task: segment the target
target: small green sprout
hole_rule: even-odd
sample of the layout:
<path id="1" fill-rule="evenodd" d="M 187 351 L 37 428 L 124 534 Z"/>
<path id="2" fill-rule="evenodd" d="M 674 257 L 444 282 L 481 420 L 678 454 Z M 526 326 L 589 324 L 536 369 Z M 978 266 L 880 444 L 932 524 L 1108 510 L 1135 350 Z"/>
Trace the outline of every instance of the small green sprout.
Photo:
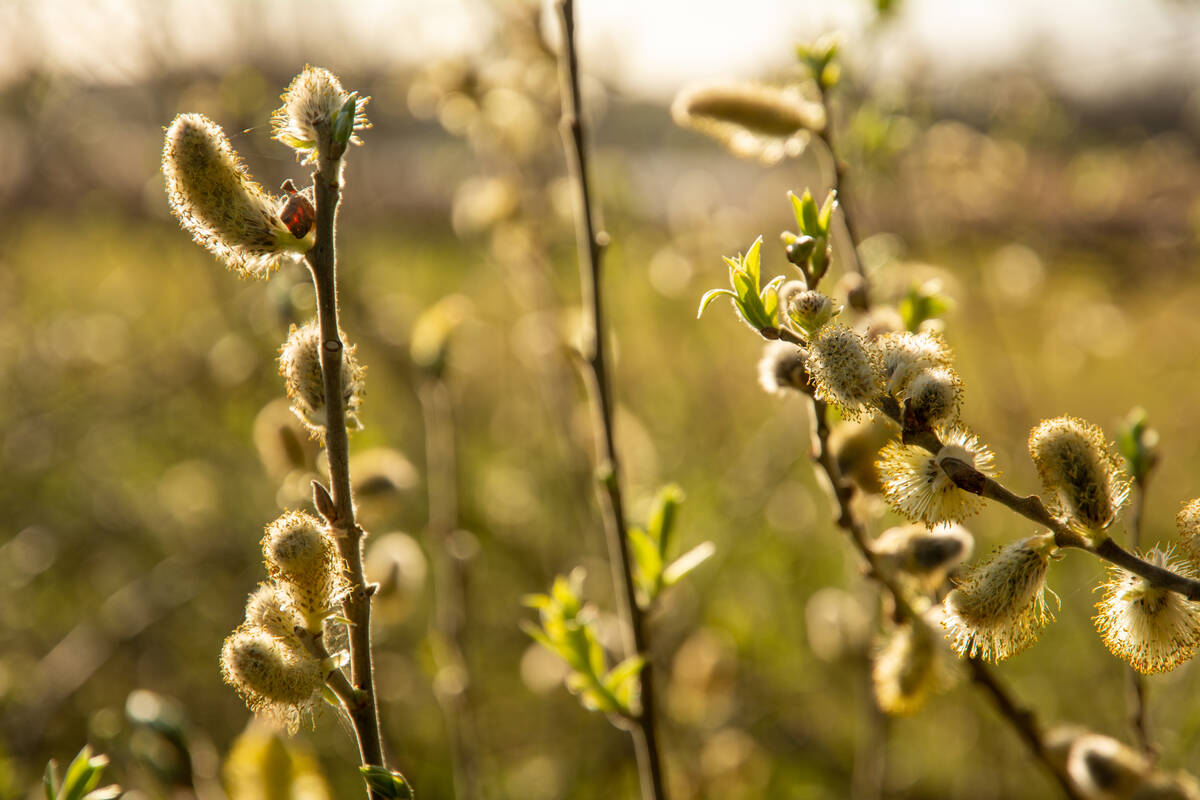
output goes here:
<path id="1" fill-rule="evenodd" d="M 43 779 L 43 784 L 46 800 L 109 800 L 120 797 L 124 792 L 117 784 L 97 788 L 102 772 L 109 762 L 108 757 L 102 754 L 93 755 L 90 746 L 85 745 L 67 768 L 65 775 L 59 780 L 57 763 L 53 760 L 49 761 Z"/>
<path id="2" fill-rule="evenodd" d="M 669 484 L 658 491 L 645 528 L 629 526 L 628 536 L 639 605 L 645 610 L 650 610 L 662 590 L 674 584 L 713 555 L 715 548 L 712 542 L 701 543 L 669 564 L 666 560 L 677 508 L 684 498 L 684 492 L 676 484 Z"/>
<path id="3" fill-rule="evenodd" d="M 778 338 L 778 301 L 777 288 L 784 280 L 783 276 L 777 276 L 760 289 L 761 272 L 760 255 L 762 240 L 761 235 L 751 246 L 744 256 L 723 257 L 729 268 L 729 276 L 732 289 L 717 288 L 706 292 L 701 300 L 697 315 L 701 316 L 709 304 L 719 296 L 729 296 L 739 316 L 747 325 L 769 339 Z"/>
<path id="4" fill-rule="evenodd" d="M 526 596 L 524 604 L 539 611 L 541 627 L 523 621 L 521 628 L 541 645 L 564 659 L 570 669 L 565 681 L 567 689 L 580 696 L 583 707 L 635 720 L 640 713 L 640 673 L 646 661 L 641 655 L 633 655 L 608 670 L 606 654 L 594 630 L 595 608 L 583 603 L 581 597 L 582 584 L 585 574 L 582 568 L 577 568 L 568 576 L 557 576 L 549 593 Z"/>

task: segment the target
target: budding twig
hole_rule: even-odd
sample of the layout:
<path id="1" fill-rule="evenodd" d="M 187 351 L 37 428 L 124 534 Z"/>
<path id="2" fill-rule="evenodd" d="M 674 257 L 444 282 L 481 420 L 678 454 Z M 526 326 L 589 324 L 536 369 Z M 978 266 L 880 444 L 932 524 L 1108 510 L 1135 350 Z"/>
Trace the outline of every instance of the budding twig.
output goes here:
<path id="1" fill-rule="evenodd" d="M 325 443 L 330 475 L 330 498 L 333 503 L 332 515 L 326 516 L 331 528 L 335 532 L 351 588 L 343 604 L 344 615 L 350 622 L 348 629 L 352 685 L 362 700 L 355 705 L 347 707 L 358 741 L 363 766 L 385 766 L 372 666 L 370 615 L 370 592 L 366 585 L 362 554 L 363 530 L 357 525 L 351 496 L 347 430 L 341 375 L 344 346 L 339 337 L 335 234 L 337 207 L 340 199 L 341 163 L 331 157 L 327 148 L 323 148 L 314 177 L 316 243 L 306 256 L 315 288 L 321 337 L 321 362 L 326 405 Z M 321 134 L 329 135 L 327 123 Z"/>
<path id="2" fill-rule="evenodd" d="M 648 800 L 663 800 L 666 796 L 656 732 L 656 708 L 652 666 L 647 647 L 643 613 L 636 601 L 628 544 L 613 428 L 612 398 L 605 357 L 604 321 L 600 275 L 603 249 L 608 236 L 597 229 L 589 184 L 585 132 L 581 117 L 581 100 L 576 49 L 573 0 L 558 0 L 557 9 L 562 37 L 559 58 L 562 104 L 561 130 L 569 173 L 576 195 L 576 228 L 583 308 L 582 353 L 588 369 L 584 369 L 597 443 L 597 472 L 600 483 L 600 502 L 613 580 L 616 607 L 623 624 L 625 655 L 639 654 L 647 658 L 641 673 L 641 710 L 631 731 L 638 765 L 642 796 Z"/>
<path id="3" fill-rule="evenodd" d="M 993 479 L 982 474 L 966 463 L 953 458 L 945 458 L 939 462 L 946 473 L 957 486 L 965 491 L 996 501 L 1028 519 L 1048 528 L 1054 533 L 1056 545 L 1061 548 L 1077 548 L 1093 554 L 1147 580 L 1152 586 L 1176 592 L 1193 601 L 1200 600 L 1200 580 L 1185 577 L 1142 559 L 1121 547 L 1106 535 L 1097 545 L 1050 514 L 1040 497 L 1033 495 L 1020 497 Z"/>

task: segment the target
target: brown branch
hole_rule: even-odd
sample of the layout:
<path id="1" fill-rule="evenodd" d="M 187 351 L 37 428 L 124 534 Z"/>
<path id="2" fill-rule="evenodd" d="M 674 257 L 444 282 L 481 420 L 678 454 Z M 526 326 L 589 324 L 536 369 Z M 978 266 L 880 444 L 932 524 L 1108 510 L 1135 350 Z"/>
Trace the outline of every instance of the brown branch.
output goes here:
<path id="1" fill-rule="evenodd" d="M 666 796 L 656 732 L 656 712 L 652 665 L 646 641 L 643 614 L 636 601 L 629 554 L 613 426 L 612 399 L 605 358 L 604 321 L 600 274 L 606 235 L 598 231 L 589 186 L 585 132 L 581 117 L 581 100 L 576 46 L 573 0 L 557 0 L 561 37 L 559 59 L 562 105 L 561 130 L 568 169 L 576 197 L 576 230 L 583 310 L 582 350 L 588 369 L 584 370 L 597 444 L 596 465 L 600 488 L 600 503 L 614 585 L 615 602 L 622 625 L 626 655 L 641 654 L 646 660 L 641 675 L 641 709 L 632 731 L 643 799 L 663 800 Z"/>
<path id="2" fill-rule="evenodd" d="M 1082 796 L 1068 777 L 1046 750 L 1043 736 L 1036 718 L 1031 710 L 1019 706 L 985 664 L 975 657 L 967 659 L 971 671 L 972 681 L 983 688 L 998 711 L 1014 729 L 1025 743 L 1034 757 L 1045 766 L 1054 778 L 1066 796 L 1072 800 L 1082 800 Z"/>
<path id="3" fill-rule="evenodd" d="M 1144 676 L 1131 666 L 1126 666 L 1125 670 L 1127 679 L 1127 702 L 1129 721 L 1141 750 L 1152 759 L 1157 755 L 1149 733 L 1146 708 L 1147 704 L 1146 692 L 1147 688 Z M 1146 484 L 1146 475 L 1135 475 L 1133 486 L 1133 494 L 1129 528 L 1129 542 L 1132 550 L 1137 551 L 1140 547 L 1141 533 L 1145 502 Z"/>
<path id="4" fill-rule="evenodd" d="M 319 508 L 336 536 L 351 588 L 343 604 L 343 613 L 348 621 L 351 679 L 355 692 L 355 702 L 345 704 L 357 737 L 362 765 L 386 766 L 373 677 L 370 627 L 371 593 L 365 581 L 361 543 L 366 533 L 356 524 L 350 485 L 348 442 L 341 374 L 344 350 L 339 331 L 336 267 L 336 218 L 341 186 L 340 151 L 334 159 L 330 147 L 323 147 L 314 176 L 316 242 L 306 256 L 315 288 L 321 337 L 321 361 L 326 407 L 325 444 L 330 476 L 332 508 Z M 327 124 L 319 133 L 326 142 L 330 139 L 329 130 Z"/>
<path id="5" fill-rule="evenodd" d="M 825 124 L 818 133 L 818 137 L 824 146 L 831 160 L 833 169 L 833 182 L 832 189 L 837 193 L 838 203 L 842 211 L 841 215 L 849 238 L 853 269 L 862 279 L 861 291 L 852 294 L 850 298 L 853 305 L 860 310 L 867 310 L 870 305 L 869 281 L 857 250 L 857 245 L 861 240 L 848 185 L 846 164 L 839 158 L 835 144 L 833 131 L 834 117 L 829 91 L 817 75 L 817 85 L 825 115 Z"/>
<path id="6" fill-rule="evenodd" d="M 1143 578 L 1156 587 L 1176 592 L 1194 601 L 1200 599 L 1200 580 L 1188 578 L 1146 561 L 1121 547 L 1107 536 L 1096 544 L 1051 515 L 1040 498 L 1035 495 L 1023 497 L 1016 495 L 996 481 L 963 462 L 953 458 L 945 458 L 940 463 L 942 469 L 960 489 L 998 502 L 1030 520 L 1049 528 L 1055 535 L 1055 542 L 1058 547 L 1081 549 Z"/>

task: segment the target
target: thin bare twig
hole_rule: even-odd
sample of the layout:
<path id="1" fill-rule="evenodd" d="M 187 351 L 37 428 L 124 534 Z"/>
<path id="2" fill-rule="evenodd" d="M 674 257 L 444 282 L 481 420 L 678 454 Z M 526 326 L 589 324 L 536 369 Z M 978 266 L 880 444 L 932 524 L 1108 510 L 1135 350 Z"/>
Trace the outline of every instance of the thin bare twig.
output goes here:
<path id="1" fill-rule="evenodd" d="M 614 586 L 615 603 L 622 625 L 626 655 L 641 654 L 646 660 L 641 675 L 641 709 L 631 730 L 636 755 L 643 799 L 663 800 L 666 796 L 656 732 L 656 709 L 652 662 L 647 646 L 643 614 L 636 600 L 628 547 L 617 455 L 614 441 L 612 399 L 605 357 L 604 318 L 600 275 L 603 251 L 608 236 L 597 229 L 589 183 L 586 141 L 582 118 L 573 0 L 558 0 L 557 7 L 561 33 L 559 60 L 562 103 L 561 130 L 568 168 L 576 196 L 576 229 L 583 309 L 582 352 L 588 368 L 584 370 L 597 444 L 597 474 L 600 484 L 600 502 Z"/>
<path id="2" fill-rule="evenodd" d="M 1127 688 L 1127 701 L 1129 721 L 1140 748 L 1147 756 L 1153 759 L 1157 754 L 1150 736 L 1147 719 L 1147 688 L 1144 676 L 1131 666 L 1126 666 Z M 1129 541 L 1131 549 L 1136 552 L 1140 549 L 1141 534 L 1146 492 L 1146 475 L 1135 475 L 1133 486 L 1133 494 L 1129 528 Z"/>
<path id="3" fill-rule="evenodd" d="M 326 518 L 337 540 L 351 586 L 343 605 L 344 616 L 349 620 L 348 631 L 353 697 L 343 699 L 355 731 L 363 766 L 386 766 L 373 676 L 370 627 L 371 591 L 366 584 L 362 554 L 362 543 L 365 533 L 356 523 L 350 485 L 348 442 L 341 374 L 344 350 L 339 331 L 336 267 L 336 218 L 341 186 L 341 152 L 333 153 L 329 147 L 323 148 L 314 176 L 316 242 L 306 256 L 315 288 L 321 337 L 321 360 L 326 408 L 325 443 L 330 475 L 329 503 L 318 502 L 318 509 Z M 327 125 L 320 133 L 329 138 Z M 317 489 L 318 498 L 325 491 Z"/>
<path id="4" fill-rule="evenodd" d="M 816 81 L 825 115 L 825 124 L 818 133 L 818 137 L 824 146 L 831 160 L 833 169 L 833 182 L 832 189 L 837 193 L 838 201 L 850 243 L 851 259 L 852 267 L 862 280 L 860 292 L 854 293 L 851 299 L 857 309 L 866 310 L 870 304 L 869 282 L 857 250 L 858 244 L 861 240 L 851 195 L 848 185 L 846 165 L 839 157 L 835 144 L 833 131 L 834 117 L 829 88 L 825 87 L 819 76 Z"/>
<path id="5" fill-rule="evenodd" d="M 464 559 L 455 542 L 458 523 L 458 496 L 456 432 L 449 389 L 441 377 L 431 377 L 418 388 L 425 425 L 429 535 L 434 544 L 434 629 L 436 636 L 435 657 L 440 675 L 451 675 L 450 685 L 439 687 L 436 693 L 448 727 L 456 797 L 467 800 L 479 797 L 477 737 L 469 700 L 471 687 L 465 652 L 465 628 L 467 577 Z"/>
<path id="6" fill-rule="evenodd" d="M 1044 765 L 1054 778 L 1066 796 L 1072 800 L 1082 800 L 1082 796 L 1068 777 L 1046 751 L 1042 732 L 1035 716 L 1031 710 L 1019 706 L 985 664 L 977 658 L 969 658 L 969 663 L 973 682 L 983 688 L 996 708 L 1015 730 L 1025 743 L 1034 757 Z"/>

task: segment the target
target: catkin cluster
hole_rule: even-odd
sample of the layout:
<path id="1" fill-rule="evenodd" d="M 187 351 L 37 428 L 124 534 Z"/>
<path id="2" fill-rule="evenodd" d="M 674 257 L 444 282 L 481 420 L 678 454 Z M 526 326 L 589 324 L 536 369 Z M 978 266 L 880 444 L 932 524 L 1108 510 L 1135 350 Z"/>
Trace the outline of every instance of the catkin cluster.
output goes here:
<path id="1" fill-rule="evenodd" d="M 220 659 L 224 681 L 234 687 L 252 710 L 274 717 L 294 733 L 304 712 L 311 709 L 333 664 L 323 659 L 319 644 L 326 619 L 333 614 L 348 588 L 336 542 L 319 519 L 303 512 L 287 512 L 268 526 L 261 544 L 270 581 L 263 584 L 248 598 L 244 622 L 226 639 Z"/>
<path id="2" fill-rule="evenodd" d="M 932 625 L 943 629 L 949 648 L 961 656 L 999 662 L 1028 649 L 1052 617 L 1046 602 L 1046 577 L 1058 548 L 1054 532 L 1040 532 L 1012 542 L 961 576 L 958 565 L 971 556 L 972 535 L 957 523 L 983 508 L 982 489 L 997 473 L 993 452 L 959 420 L 963 393 L 948 345 L 934 330 L 902 330 L 885 315 L 871 315 L 854 327 L 835 320 L 842 310 L 812 286 L 812 268 L 794 258 L 796 235 L 785 234 L 790 257 L 807 279 L 785 283 L 777 289 L 777 323 L 786 335 L 774 332 L 759 364 L 759 382 L 772 394 L 804 393 L 827 403 L 859 429 L 881 435 L 830 436 L 839 468 L 865 492 L 876 491 L 911 525 L 889 529 L 871 543 L 875 568 L 886 571 L 917 607 L 935 606 L 934 621 L 909 620 L 884 635 L 875 656 L 874 682 L 881 707 L 894 713 L 910 713 L 941 680 L 935 678 L 938 648 L 924 632 Z M 1130 494 L 1130 480 L 1100 427 L 1067 415 L 1040 423 L 1029 435 L 1028 450 L 1060 523 L 1100 544 L 1118 518 Z M 1200 643 L 1200 604 L 1115 567 L 1104 584 L 1095 623 L 1108 649 L 1143 673 L 1169 670 L 1191 658 Z M 1170 550 L 1151 549 L 1145 560 L 1188 578 L 1200 573 L 1200 502 L 1186 504 L 1178 518 L 1183 543 L 1178 557 Z M 876 480 L 863 478 L 858 462 L 872 461 Z M 954 589 L 943 596 L 947 578 Z"/>
<path id="3" fill-rule="evenodd" d="M 304 713 L 312 708 L 338 660 L 328 655 L 323 644 L 324 627 L 350 589 L 337 542 L 325 521 L 301 511 L 289 511 L 267 526 L 261 547 L 269 578 L 248 599 L 242 624 L 225 640 L 220 659 L 222 675 L 254 711 L 275 718 L 294 733 Z M 284 197 L 271 196 L 254 182 L 220 127 L 201 114 L 179 114 L 166 131 L 162 162 L 172 212 L 196 241 L 241 274 L 265 279 L 286 256 L 301 257 L 315 246 L 318 234 L 313 190 L 298 191 L 290 180 L 283 184 Z M 355 132 L 370 126 L 362 112 L 367 101 L 343 89 L 335 76 L 323 69 L 308 67 L 291 82 L 272 120 L 273 135 L 306 162 L 338 162 L 348 143 L 360 143 Z M 363 370 L 343 334 L 325 337 L 316 320 L 299 327 L 293 325 L 281 350 L 280 369 L 294 413 L 318 439 L 329 421 L 324 371 L 334 364 L 340 374 L 343 413 L 355 428 L 363 389 Z"/>

